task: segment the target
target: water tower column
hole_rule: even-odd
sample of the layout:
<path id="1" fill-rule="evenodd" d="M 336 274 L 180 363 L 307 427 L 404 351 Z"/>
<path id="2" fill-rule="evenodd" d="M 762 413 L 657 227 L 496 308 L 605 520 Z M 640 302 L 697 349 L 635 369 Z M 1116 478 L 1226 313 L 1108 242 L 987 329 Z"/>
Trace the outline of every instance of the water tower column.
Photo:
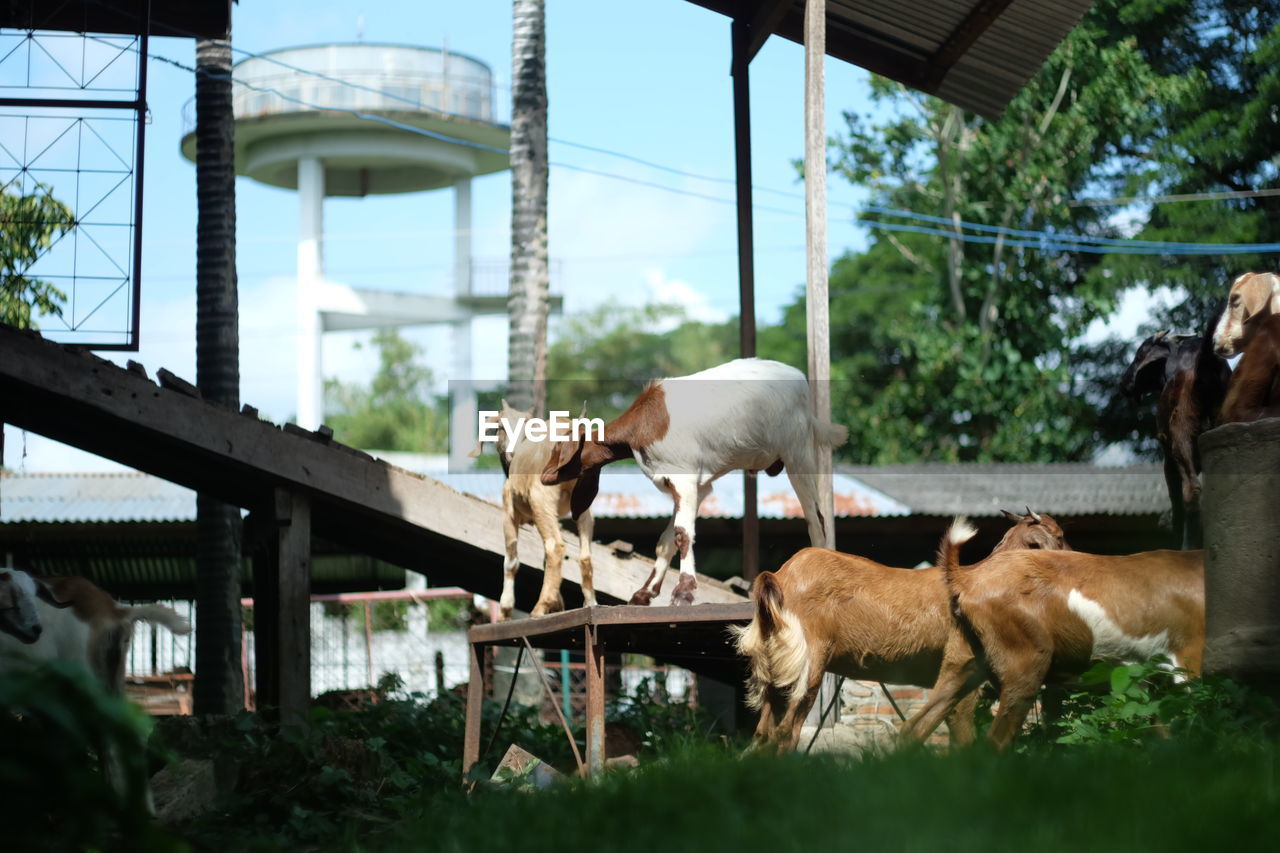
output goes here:
<path id="1" fill-rule="evenodd" d="M 466 318 L 452 324 L 453 359 L 450 413 L 449 470 L 461 470 L 469 466 L 468 452 L 475 446 L 476 432 L 477 402 L 471 374 L 471 314 L 467 311 Z M 471 181 L 470 176 L 461 178 L 455 182 L 455 291 L 460 307 L 465 307 L 472 292 Z"/>
<path id="2" fill-rule="evenodd" d="M 321 353 L 322 322 L 317 303 L 318 289 L 323 279 L 323 207 L 325 175 L 323 163 L 316 157 L 305 157 L 298 160 L 298 188 L 300 212 L 300 223 L 297 262 L 297 313 L 298 335 L 297 366 L 298 398 L 297 424 L 308 429 L 315 429 L 321 424 L 323 416 L 323 387 Z"/>

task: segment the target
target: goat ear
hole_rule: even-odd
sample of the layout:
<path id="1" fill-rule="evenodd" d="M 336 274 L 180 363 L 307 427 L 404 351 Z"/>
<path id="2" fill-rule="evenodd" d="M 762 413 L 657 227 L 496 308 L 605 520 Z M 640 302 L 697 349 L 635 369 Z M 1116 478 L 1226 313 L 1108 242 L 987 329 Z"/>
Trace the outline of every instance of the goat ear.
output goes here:
<path id="1" fill-rule="evenodd" d="M 72 605 L 72 601 L 61 601 L 57 599 L 51 589 L 40 578 L 35 578 L 36 594 L 38 598 L 52 606 L 57 608 L 64 609 Z"/>
<path id="2" fill-rule="evenodd" d="M 1001 508 L 1001 512 L 1006 519 L 1016 524 L 1022 520 L 1022 517 L 1014 513 Z"/>
<path id="3" fill-rule="evenodd" d="M 468 458 L 477 458 L 482 455 L 483 449 L 483 443 L 478 442 L 474 448 L 467 454 Z"/>
<path id="4" fill-rule="evenodd" d="M 1243 283 L 1240 290 L 1243 310 L 1242 319 L 1247 321 L 1262 312 L 1270 301 L 1273 295 L 1273 287 L 1272 276 L 1256 274 L 1251 276 L 1249 280 Z"/>
<path id="5" fill-rule="evenodd" d="M 553 485 L 578 477 L 582 467 L 581 456 L 584 441 L 580 437 L 577 442 L 555 442 L 552 454 L 540 477 L 541 482 L 545 485 Z"/>
<path id="6" fill-rule="evenodd" d="M 575 521 L 585 512 L 589 510 L 599 490 L 599 481 L 601 473 L 601 468 L 594 468 L 584 473 L 578 478 L 571 495 L 571 516 Z"/>

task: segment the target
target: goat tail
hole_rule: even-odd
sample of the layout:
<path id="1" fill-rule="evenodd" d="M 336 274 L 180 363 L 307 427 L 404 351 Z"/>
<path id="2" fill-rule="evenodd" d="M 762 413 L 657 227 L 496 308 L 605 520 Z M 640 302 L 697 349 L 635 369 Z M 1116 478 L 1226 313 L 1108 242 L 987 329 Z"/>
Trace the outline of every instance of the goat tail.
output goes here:
<path id="1" fill-rule="evenodd" d="M 758 711 L 763 707 L 767 690 L 773 688 L 790 692 L 802 688 L 808 677 L 808 644 L 800 620 L 785 608 L 782 587 L 775 572 L 761 572 L 753 582 L 751 596 L 756 606 L 752 621 L 747 626 L 733 628 L 739 653 L 748 658 L 750 671 L 746 701 L 749 707 Z"/>
<path id="2" fill-rule="evenodd" d="M 192 629 L 190 622 L 175 611 L 162 605 L 148 604 L 127 607 L 125 617 L 129 625 L 140 621 L 163 625 L 175 634 L 189 634 Z"/>
<path id="3" fill-rule="evenodd" d="M 960 571 L 959 552 L 961 546 L 973 538 L 977 531 L 963 515 L 958 515 L 953 521 L 940 542 L 937 557 L 937 564 L 940 569 L 950 597 L 954 604 L 962 584 Z"/>
<path id="4" fill-rule="evenodd" d="M 846 426 L 839 424 L 814 420 L 813 428 L 815 439 L 818 445 L 824 447 L 838 447 L 843 445 L 847 442 L 849 432 Z"/>

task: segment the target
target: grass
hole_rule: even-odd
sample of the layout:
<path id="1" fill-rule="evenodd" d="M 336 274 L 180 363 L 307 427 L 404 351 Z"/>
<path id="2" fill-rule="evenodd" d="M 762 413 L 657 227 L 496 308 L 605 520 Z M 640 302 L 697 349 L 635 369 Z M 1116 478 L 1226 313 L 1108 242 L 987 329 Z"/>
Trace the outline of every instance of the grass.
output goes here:
<path id="1" fill-rule="evenodd" d="M 1101 747 L 1028 754 L 995 755 L 982 748 L 945 756 L 913 751 L 857 760 L 832 756 L 740 757 L 707 749 L 690 751 L 631 773 L 615 773 L 596 783 L 577 781 L 561 788 L 531 793 L 484 789 L 468 799 L 454 791 L 436 796 L 420 821 L 404 823 L 388 836 L 371 840 L 358 849 L 465 851 L 518 849 L 523 853 L 582 850 L 635 851 L 809 851 L 832 850 L 963 852 L 1019 848 L 1037 851 L 1248 849 L 1280 830 L 1275 778 L 1280 752 L 1272 743 L 1228 756 L 1206 747 L 1166 742 L 1141 751 Z"/>

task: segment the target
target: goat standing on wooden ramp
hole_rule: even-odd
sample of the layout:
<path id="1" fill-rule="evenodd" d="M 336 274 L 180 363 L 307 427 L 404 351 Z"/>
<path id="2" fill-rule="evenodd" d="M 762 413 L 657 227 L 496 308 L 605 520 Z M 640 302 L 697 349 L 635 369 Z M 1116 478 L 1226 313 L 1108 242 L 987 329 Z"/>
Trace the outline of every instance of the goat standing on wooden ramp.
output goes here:
<path id="1" fill-rule="evenodd" d="M 672 594 L 672 604 L 692 604 L 696 585 L 694 553 L 695 523 L 700 505 L 711 492 L 714 480 L 733 470 L 763 470 L 774 476 L 785 468 L 805 515 L 811 545 L 823 545 L 833 522 L 818 505 L 817 448 L 837 446 L 847 439 L 847 428 L 817 421 L 811 414 L 810 388 L 802 372 L 779 362 L 752 358 L 736 360 L 689 376 L 658 380 L 649 385 L 622 415 L 604 426 L 602 439 L 557 443 L 541 480 L 549 486 L 598 472 L 604 464 L 633 457 L 644 474 L 674 501 L 674 515 L 658 541 L 654 571 L 631 599 L 632 604 L 648 604 L 660 593 L 665 573 L 676 553 L 680 554 L 680 578 Z"/>
<path id="2" fill-rule="evenodd" d="M 1247 273 L 1235 279 L 1230 289 L 1228 305 L 1214 336 L 1214 347 L 1220 355 L 1227 357 L 1244 353 L 1229 381 L 1220 414 L 1221 423 L 1244 422 L 1280 416 L 1280 275 Z"/>
<path id="3" fill-rule="evenodd" d="M 855 679 L 931 687 L 937 680 L 951 626 L 947 594 L 939 568 L 907 569 L 888 567 L 867 559 L 826 549 L 806 548 L 796 554 L 776 572 L 759 573 L 751 588 L 757 611 L 750 625 L 735 629 L 738 652 L 749 658 L 748 706 L 762 711 L 754 740 L 758 749 L 768 746 L 780 751 L 795 750 L 802 726 L 816 698 L 824 671 Z M 1014 524 L 995 547 L 994 553 L 1021 548 L 1070 549 L 1053 517 L 1028 511 L 1026 516 L 1004 513 Z M 953 746 L 973 742 L 973 715 L 977 692 L 971 692 L 947 718 Z"/>
<path id="4" fill-rule="evenodd" d="M 1016 551 L 994 554 L 972 567 L 959 567 L 958 550 L 975 532 L 962 517 L 956 519 L 940 545 L 938 561 L 956 617 L 937 683 L 927 703 L 903 726 L 904 739 L 923 740 L 962 699 L 989 677 L 999 685 L 999 708 L 989 732 L 989 741 L 999 749 L 1006 748 L 1020 729 L 1042 684 L 1076 679 L 1093 661 L 1142 662 L 1160 653 L 1169 657 L 1173 665 L 1199 676 L 1205 637 L 1204 594 L 1204 552 L 1161 550 L 1122 556 L 1103 556 L 1076 552 Z"/>
<path id="5" fill-rule="evenodd" d="M 499 426 L 500 435 L 498 449 L 507 477 L 503 489 L 504 535 L 506 554 L 500 608 L 503 619 L 509 619 L 515 604 L 515 578 L 520 566 L 518 555 L 518 535 L 521 524 L 532 522 L 540 535 L 544 550 L 544 574 L 540 595 L 530 615 L 536 617 L 564 610 L 560 589 L 565 547 L 558 520 L 567 513 L 571 514 L 578 533 L 581 586 L 585 607 L 596 605 L 590 552 L 594 521 L 589 507 L 598 489 L 599 469 L 555 485 L 544 485 L 540 478 L 552 455 L 553 443 L 527 440 L 519 425 L 532 414 L 513 409 L 504 398 Z M 480 454 L 478 446 L 471 456 Z M 508 450 L 514 440 L 514 449 Z"/>
<path id="6" fill-rule="evenodd" d="M 1203 336 L 1169 335 L 1167 330 L 1152 335 L 1142 343 L 1120 382 L 1120 391 L 1134 399 L 1160 391 L 1156 412 L 1158 441 L 1164 458 L 1164 474 L 1172 510 L 1172 528 L 1177 546 L 1187 550 L 1202 547 L 1202 527 L 1200 519 L 1200 459 L 1197 439 L 1200 434 L 1215 426 L 1231 372 L 1225 360 L 1213 353 L 1212 332 L 1215 317 Z"/>

